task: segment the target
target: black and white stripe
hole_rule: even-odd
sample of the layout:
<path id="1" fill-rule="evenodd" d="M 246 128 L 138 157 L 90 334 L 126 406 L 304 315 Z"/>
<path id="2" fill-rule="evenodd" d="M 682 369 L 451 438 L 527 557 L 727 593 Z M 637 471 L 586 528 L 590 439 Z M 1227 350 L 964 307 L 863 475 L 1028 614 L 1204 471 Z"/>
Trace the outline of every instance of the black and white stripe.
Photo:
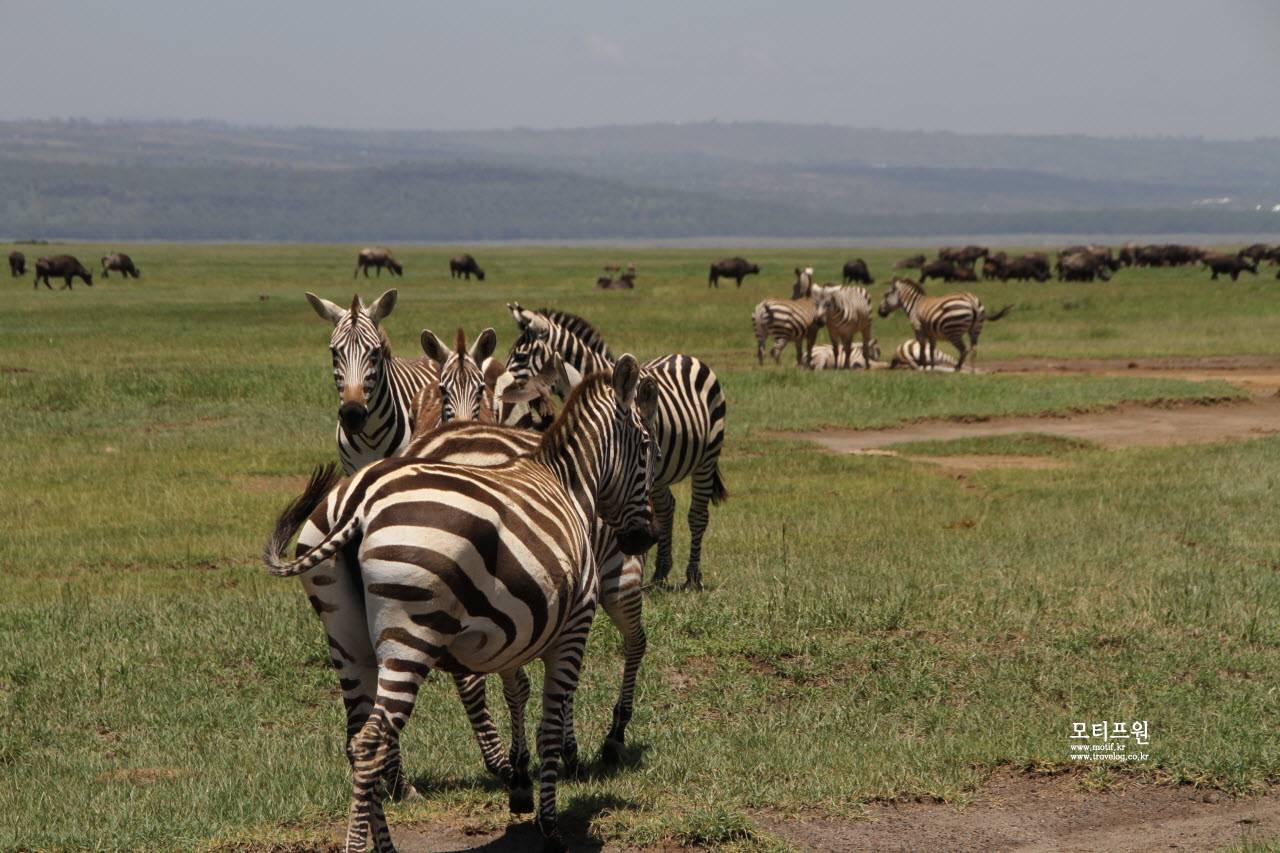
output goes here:
<path id="1" fill-rule="evenodd" d="M 774 343 L 769 353 L 776 364 L 780 363 L 780 355 L 787 343 L 795 342 L 797 365 L 803 364 L 808 351 L 812 349 L 823 320 L 809 288 L 800 288 L 801 296 L 791 299 L 767 298 L 755 306 L 752 316 L 753 329 L 757 343 L 757 358 L 762 366 L 766 341 L 772 338 Z"/>
<path id="2" fill-rule="evenodd" d="M 726 404 L 718 379 L 709 366 L 695 357 L 677 353 L 653 359 L 641 365 L 643 376 L 651 376 L 658 382 L 658 409 L 654 433 L 660 449 L 659 467 L 655 477 L 653 500 L 660 524 L 660 536 L 652 581 L 664 585 L 673 565 L 672 532 L 675 504 L 670 487 L 686 478 L 693 478 L 689 511 L 690 549 L 685 586 L 701 587 L 701 547 L 709 517 L 708 504 L 721 504 L 727 497 L 717 464 L 724 436 Z M 523 332 L 508 352 L 507 367 L 519 378 L 541 371 L 546 361 L 558 353 L 567 365 L 583 373 L 609 367 L 601 349 L 549 319 L 554 313 L 534 313 L 510 304 L 513 316 Z"/>
<path id="3" fill-rule="evenodd" d="M 652 485 L 654 444 L 645 425 L 657 406 L 655 382 L 642 378 L 635 359 L 626 354 L 612 373 L 587 376 L 533 453 L 491 468 L 403 459 L 378 461 L 333 487 L 331 477 L 318 476 L 301 499 L 283 513 L 262 555 L 269 572 L 281 576 L 299 576 L 327 632 L 348 715 L 348 749 L 354 776 L 346 850 L 363 853 L 371 837 L 377 851 L 393 851 L 381 802 L 380 782 L 399 767 L 398 736 L 412 713 L 418 690 L 431 669 L 464 675 L 494 672 L 503 675 L 512 708 L 522 707 L 528 689 L 519 668 L 536 657 L 544 661 L 543 713 L 537 740 L 541 782 L 536 821 L 550 849 L 561 849 L 554 801 L 566 721 L 598 592 L 590 530 L 597 516 L 616 527 L 620 549 L 635 554 L 652 544 L 653 514 L 647 497 Z M 513 807 L 520 807 L 527 782 L 516 767 L 509 784 Z M 301 524 L 295 560 L 285 563 L 280 554 Z M 513 732 L 513 755 L 520 759 L 524 734 Z"/>
<path id="4" fill-rule="evenodd" d="M 896 349 L 890 361 L 890 367 L 895 369 L 906 368 L 921 370 L 944 372 L 955 372 L 957 364 L 956 358 L 938 349 L 933 342 L 923 343 L 913 338 L 902 342 Z"/>
<path id="5" fill-rule="evenodd" d="M 881 317 L 886 317 L 900 307 L 907 315 L 917 339 L 922 346 L 934 347 L 939 340 L 946 340 L 956 347 L 960 354 L 955 370 L 960 370 L 971 352 L 975 352 L 979 336 L 985 322 L 998 320 L 1006 314 L 1012 306 L 1006 306 L 995 314 L 988 317 L 978 297 L 968 292 L 958 292 L 935 297 L 928 296 L 919 284 L 909 279 L 895 277 L 877 310 Z M 965 334 L 969 339 L 969 346 L 964 343 Z"/>
<path id="6" fill-rule="evenodd" d="M 877 340 L 873 338 L 864 346 L 862 342 L 853 343 L 849 355 L 845 356 L 843 352 L 838 353 L 834 347 L 825 344 L 815 345 L 806 361 L 806 366 L 814 370 L 853 369 L 869 369 L 881 358 Z"/>
<path id="7" fill-rule="evenodd" d="M 408 442 L 413 430 L 413 398 L 423 386 L 436 380 L 439 367 L 434 360 L 424 357 L 409 360 L 394 356 L 380 323 L 396 305 L 397 291 L 393 289 L 384 293 L 366 309 L 357 293 L 350 308 L 345 309 L 310 292 L 305 294 L 317 314 L 335 325 L 330 341 L 335 381 L 340 398 L 337 444 L 344 471 L 349 474 L 366 465 L 400 452 Z"/>
<path id="8" fill-rule="evenodd" d="M 852 366 L 856 363 L 853 357 L 853 339 L 855 334 L 861 334 L 863 351 L 869 347 L 871 340 L 872 310 L 871 301 L 867 291 L 863 286 L 827 284 L 813 287 L 811 294 L 816 304 L 817 311 L 821 314 L 833 347 L 837 350 L 837 362 L 844 366 Z"/>

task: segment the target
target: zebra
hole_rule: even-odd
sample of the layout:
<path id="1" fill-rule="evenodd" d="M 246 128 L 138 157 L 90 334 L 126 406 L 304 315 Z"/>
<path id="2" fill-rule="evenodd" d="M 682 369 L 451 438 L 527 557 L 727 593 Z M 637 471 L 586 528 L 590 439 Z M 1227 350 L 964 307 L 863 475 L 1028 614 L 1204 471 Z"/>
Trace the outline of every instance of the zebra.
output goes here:
<path id="1" fill-rule="evenodd" d="M 843 285 L 828 284 L 812 288 L 812 294 L 818 311 L 822 316 L 833 347 L 837 350 L 842 364 L 853 365 L 853 335 L 860 332 L 864 351 L 868 347 L 871 340 L 872 311 L 870 298 L 866 288 L 856 285 Z"/>
<path id="2" fill-rule="evenodd" d="M 956 372 L 960 371 L 970 352 L 975 352 L 979 336 L 986 320 L 996 321 L 1004 316 L 1014 306 L 1008 305 L 989 317 L 978 297 L 968 292 L 958 292 L 930 298 L 918 283 L 910 279 L 895 277 L 880 304 L 878 312 L 883 319 L 899 308 L 906 313 L 914 331 L 916 340 L 923 346 L 935 347 L 939 340 L 946 339 L 959 350 L 960 356 L 956 364 Z M 963 338 L 966 333 L 971 344 L 966 348 Z"/>
<path id="3" fill-rule="evenodd" d="M 654 444 L 648 427 L 656 413 L 656 382 L 641 375 L 637 360 L 627 353 L 612 372 L 586 376 L 534 452 L 490 469 L 396 457 L 370 465 L 337 484 L 332 467 L 316 472 L 304 495 L 283 511 L 263 551 L 263 563 L 273 576 L 300 576 L 326 631 L 347 710 L 348 754 L 354 777 L 346 845 L 347 853 L 363 853 L 371 837 L 378 853 L 394 851 L 382 806 L 380 783 L 399 767 L 399 735 L 411 716 L 418 689 L 433 668 L 456 674 L 500 673 L 512 709 L 522 709 L 529 685 L 520 668 L 535 657 L 544 661 L 543 712 L 536 743 L 540 766 L 536 823 L 548 851 L 564 850 L 556 819 L 556 787 L 565 727 L 599 590 L 589 532 L 596 516 L 613 525 L 623 553 L 638 554 L 653 544 L 654 513 L 648 497 L 654 474 Z M 513 812 L 531 806 L 531 781 L 519 763 L 507 782 Z M 527 753 L 521 726 L 514 728 L 512 754 L 518 760 Z M 303 528 L 291 562 L 281 555 L 299 526 Z"/>
<path id="4" fill-rule="evenodd" d="M 807 352 L 813 348 L 818 332 L 823 323 L 823 318 L 812 295 L 812 273 L 807 270 L 803 272 L 796 269 L 797 279 L 793 288 L 793 298 L 789 300 L 774 298 L 767 298 L 756 305 L 751 318 L 757 344 L 757 355 L 759 363 L 763 365 L 765 341 L 771 337 L 775 340 L 770 354 L 776 364 L 780 364 L 780 354 L 788 342 L 795 341 L 797 365 L 803 365 Z"/>
<path id="5" fill-rule="evenodd" d="M 865 346 L 861 342 L 853 344 L 848 360 L 831 345 L 816 345 L 809 353 L 805 366 L 814 370 L 847 369 L 870 369 L 873 363 L 879 360 L 881 355 L 877 340 L 873 337 Z"/>
<path id="6" fill-rule="evenodd" d="M 904 341 L 897 347 L 890 362 L 890 368 L 906 368 L 946 372 L 955 372 L 957 363 L 956 358 L 942 351 L 932 342 L 924 344 L 912 338 Z"/>
<path id="7" fill-rule="evenodd" d="M 692 477 L 688 523 L 690 534 L 690 551 L 684 587 L 702 588 L 701 548 L 709 518 L 708 505 L 719 505 L 728 498 L 718 465 L 724 435 L 726 404 L 716 373 L 700 359 L 682 353 L 656 357 L 641 365 L 643 375 L 652 377 L 658 382 L 658 409 L 655 422 L 655 436 L 660 448 L 653 498 L 661 532 L 651 582 L 665 586 L 673 564 L 672 533 L 675 503 L 670 486 Z M 533 313 L 512 302 L 508 307 L 522 332 L 507 355 L 507 367 L 520 379 L 538 372 L 555 353 L 561 355 L 566 365 L 584 373 L 611 367 L 599 348 L 548 319 L 555 312 Z"/>
<path id="8" fill-rule="evenodd" d="M 437 363 L 429 358 L 402 359 L 393 355 L 387 338 L 379 323 L 394 310 L 398 292 L 391 288 L 366 308 L 357 293 L 348 310 L 309 292 L 305 294 L 316 313 L 335 327 L 330 340 L 336 386 L 341 400 L 338 412 L 337 444 L 344 472 L 350 474 L 364 466 L 399 452 L 408 442 L 414 426 L 412 403 L 415 395 L 423 386 L 436 381 L 439 372 Z"/>
<path id="9" fill-rule="evenodd" d="M 485 371 L 478 362 L 494 362 L 487 357 L 497 339 L 492 329 L 486 329 L 468 351 L 462 329 L 458 329 L 452 353 L 429 329 L 422 332 L 423 349 L 441 364 L 439 387 L 425 386 L 414 402 L 433 411 L 419 409 L 414 435 L 402 455 L 424 460 L 491 467 L 536 449 L 540 436 L 531 430 L 495 425 L 502 400 L 495 400 L 492 365 Z M 623 639 L 624 667 L 620 697 L 615 706 L 612 725 L 601 750 L 605 763 L 615 763 L 621 758 L 626 726 L 632 715 L 635 682 L 648 641 L 641 622 L 643 557 L 626 556 L 619 550 L 611 528 L 598 522 L 593 529 L 593 546 L 600 575 L 601 602 Z M 484 679 L 479 677 L 459 677 L 456 684 L 481 750 L 486 769 L 502 778 L 504 757 L 493 719 L 486 708 Z M 571 380 L 558 354 L 551 365 L 552 379 L 544 380 L 549 388 L 561 383 L 565 395 L 579 380 Z M 564 752 L 566 768 L 576 765 L 577 748 L 575 740 L 568 740 Z M 412 786 L 402 777 L 392 781 L 392 788 L 412 797 Z M 449 406 L 450 401 L 467 401 L 463 407 Z"/>

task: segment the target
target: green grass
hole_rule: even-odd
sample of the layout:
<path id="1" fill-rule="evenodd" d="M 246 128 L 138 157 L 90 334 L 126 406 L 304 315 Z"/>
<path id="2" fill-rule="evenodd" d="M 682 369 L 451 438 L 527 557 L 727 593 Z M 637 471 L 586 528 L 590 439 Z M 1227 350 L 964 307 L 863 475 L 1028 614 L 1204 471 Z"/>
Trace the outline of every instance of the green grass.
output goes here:
<path id="1" fill-rule="evenodd" d="M 914 456 L 1001 455 L 1040 456 L 1054 456 L 1073 451 L 1099 448 L 1099 444 L 1087 440 L 1042 433 L 1020 433 L 1004 435 L 982 436 L 964 439 L 917 441 L 888 445 L 886 449 L 907 452 Z"/>
<path id="2" fill-rule="evenodd" d="M 1280 663 L 1280 558 L 1270 509 L 1280 488 L 1277 437 L 1220 445 L 1112 450 L 1016 436 L 911 447 L 911 453 L 1071 453 L 1070 469 L 985 470 L 958 482 L 901 458 L 830 455 L 776 431 L 834 426 L 885 426 L 917 418 L 1100 408 L 1123 400 L 1230 396 L 1230 385 L 1126 377 L 820 373 L 756 366 L 749 317 L 756 300 L 789 292 L 791 267 L 811 263 L 831 278 L 846 257 L 861 253 L 877 273 L 910 251 L 477 249 L 489 282 L 450 282 L 445 262 L 455 247 L 398 249 L 406 278 L 352 283 L 355 246 L 127 246 L 145 277 L 55 293 L 14 282 L 0 326 L 0 498 L 7 522 L 0 530 L 0 814 L 0 850 L 189 850 L 310 836 L 344 819 L 349 790 L 339 701 L 318 624 L 295 584 L 266 577 L 255 557 L 276 515 L 314 464 L 333 458 L 334 398 L 326 349 L 329 330 L 301 296 L 308 289 L 340 303 L 396 285 L 401 301 L 385 325 L 398 353 L 415 354 L 419 329 L 497 328 L 502 351 L 515 335 L 504 302 L 562 307 L 590 317 L 618 353 L 693 352 L 719 372 L 730 408 L 723 469 L 731 501 L 713 510 L 703 555 L 709 589 L 699 594 L 653 591 L 645 602 L 650 640 L 624 769 L 562 785 L 561 808 L 605 838 L 780 850 L 747 816 L 754 807 L 854 815 L 866 798 L 930 796 L 959 802 L 997 765 L 1068 769 L 1071 723 L 1149 719 L 1150 759 L 1123 768 L 1150 780 L 1214 785 L 1237 794 L 1280 780 L 1279 697 L 1270 690 Z M 1111 285 L 975 285 L 989 307 L 1017 301 L 1018 310 L 985 330 L 978 359 L 1272 353 L 1280 326 L 1268 277 L 1211 285 L 1191 269 L 1122 271 Z M 392 826 L 448 813 L 478 822 L 505 823 L 504 794 L 487 779 L 448 679 L 432 677 L 405 737 L 406 766 L 428 800 L 392 807 Z M 584 750 L 598 746 L 617 687 L 620 640 L 603 615 L 593 635 L 577 709 Z M 739 251 L 763 265 L 766 274 L 708 291 L 707 262 Z M 590 291 L 602 263 L 635 260 L 641 269 L 635 292 Z M 882 344 L 907 337 L 904 318 L 875 322 Z M 95 260 L 107 246 L 56 247 Z M 687 532 L 678 514 L 676 554 L 687 548 Z"/>

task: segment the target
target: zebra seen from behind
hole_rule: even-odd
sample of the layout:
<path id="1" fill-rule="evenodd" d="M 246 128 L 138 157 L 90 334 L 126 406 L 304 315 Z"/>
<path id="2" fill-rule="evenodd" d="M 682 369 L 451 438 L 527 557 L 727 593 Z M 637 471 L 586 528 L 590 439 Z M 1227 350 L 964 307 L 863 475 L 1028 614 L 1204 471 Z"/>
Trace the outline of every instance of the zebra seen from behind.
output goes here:
<path id="1" fill-rule="evenodd" d="M 548 851 L 564 850 L 557 824 L 555 796 L 565 725 L 599 591 L 590 533 L 596 516 L 614 526 L 620 550 L 637 554 L 652 545 L 654 517 L 648 496 L 654 478 L 654 444 L 647 425 L 656 413 L 656 382 L 641 376 L 636 359 L 624 354 L 613 371 L 586 376 L 533 452 L 489 468 L 398 458 L 372 464 L 335 485 L 332 470 L 316 474 L 304 495 L 282 513 L 262 555 L 269 572 L 279 576 L 300 576 L 326 631 L 347 708 L 348 753 L 354 775 L 346 853 L 363 853 L 371 837 L 378 853 L 394 851 L 382 806 L 380 784 L 399 764 L 399 735 L 411 716 L 420 685 L 432 669 L 459 674 L 500 673 L 514 707 L 529 690 L 519 668 L 536 657 L 545 665 L 542 717 L 536 743 L 540 766 L 536 822 Z M 508 782 L 513 809 L 521 807 L 529 784 L 517 768 Z M 302 527 L 293 561 L 285 562 L 281 553 L 298 528 Z M 513 755 L 524 749 L 522 726 L 513 727 Z"/>
<path id="2" fill-rule="evenodd" d="M 907 314 L 917 340 L 922 347 L 935 347 L 938 341 L 947 340 L 960 352 L 955 371 L 960 371 L 970 353 L 976 352 L 978 339 L 986 320 L 995 321 L 1003 317 L 1014 306 L 1008 305 L 989 317 L 977 296 L 968 292 L 957 292 L 935 297 L 927 295 L 919 283 L 907 278 L 894 278 L 879 306 L 878 313 L 883 318 L 900 308 Z M 969 346 L 963 341 L 967 334 Z"/>
<path id="3" fill-rule="evenodd" d="M 405 359 L 393 355 L 387 337 L 380 324 L 396 306 L 397 290 L 387 291 L 366 308 L 357 293 L 348 310 L 309 292 L 305 294 L 316 313 L 335 325 L 330 341 L 334 379 L 340 399 L 337 430 L 337 444 L 344 472 L 349 474 L 364 466 L 400 452 L 408 442 L 413 430 L 413 398 L 423 386 L 435 382 L 438 376 L 438 364 L 428 357 Z"/>
<path id="4" fill-rule="evenodd" d="M 813 348 L 818 332 L 823 324 L 823 317 L 813 296 L 813 282 L 811 269 L 803 271 L 796 269 L 797 279 L 793 286 L 793 298 L 788 300 L 773 298 L 767 298 L 756 305 L 752 317 L 753 329 L 757 343 L 757 355 L 759 363 L 763 365 L 766 340 L 772 338 L 774 342 L 770 354 L 776 364 L 780 364 L 780 355 L 787 343 L 795 342 L 797 366 L 803 365 L 808 352 Z"/>
<path id="5" fill-rule="evenodd" d="M 709 518 L 708 505 L 718 505 L 728 497 L 717 465 L 724 435 L 726 405 L 718 378 L 708 365 L 695 357 L 681 353 L 657 357 L 641 365 L 643 375 L 658 381 L 658 404 L 654 428 L 659 450 L 659 461 L 652 495 L 660 532 L 652 582 L 665 585 L 673 564 L 672 535 L 675 501 L 669 487 L 688 478 L 692 479 L 689 513 L 690 548 L 685 587 L 701 588 L 701 548 Z M 520 379 L 536 373 L 557 353 L 569 367 L 583 373 L 610 367 L 601 351 L 602 339 L 596 345 L 548 318 L 557 312 L 531 312 L 514 303 L 508 306 L 522 332 L 507 355 L 507 367 Z"/>
<path id="6" fill-rule="evenodd" d="M 853 365 L 853 336 L 860 333 L 864 352 L 871 344 L 872 307 L 869 295 L 864 287 L 857 285 L 836 285 L 831 283 L 821 286 L 813 286 L 811 292 L 817 308 L 827 329 L 832 346 L 837 352 L 837 361 L 845 365 Z"/>

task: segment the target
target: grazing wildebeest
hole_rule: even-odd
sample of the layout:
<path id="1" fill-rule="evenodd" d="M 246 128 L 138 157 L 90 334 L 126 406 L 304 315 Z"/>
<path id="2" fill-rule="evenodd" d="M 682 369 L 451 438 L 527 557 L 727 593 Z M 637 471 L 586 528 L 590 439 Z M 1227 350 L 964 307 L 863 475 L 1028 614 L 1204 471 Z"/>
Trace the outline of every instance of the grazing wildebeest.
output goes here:
<path id="1" fill-rule="evenodd" d="M 1039 282 L 1049 281 L 1050 277 L 1047 260 L 1039 257 L 1023 256 L 1005 260 L 999 275 L 1000 280 L 1006 282 L 1012 279 L 1020 281 L 1025 281 L 1033 279 Z"/>
<path id="2" fill-rule="evenodd" d="M 862 284 L 873 284 L 874 280 L 870 274 L 866 263 L 861 257 L 847 261 L 844 265 L 843 270 L 843 283 L 848 284 L 854 282 Z"/>
<path id="3" fill-rule="evenodd" d="M 1110 266 L 1102 256 L 1086 251 L 1061 255 L 1057 263 L 1058 281 L 1079 281 L 1092 282 L 1096 278 L 1105 281 L 1110 281 Z"/>
<path id="4" fill-rule="evenodd" d="M 12 277 L 17 277 L 25 274 L 26 267 L 25 266 L 26 259 L 24 254 L 19 251 L 14 251 L 9 254 L 8 259 Z"/>
<path id="5" fill-rule="evenodd" d="M 751 263 L 741 257 L 719 259 L 711 264 L 708 282 L 708 287 L 714 286 L 718 288 L 718 280 L 722 277 L 735 279 L 739 288 L 745 275 L 758 274 L 760 270 L 759 266 Z"/>
<path id="6" fill-rule="evenodd" d="M 1265 261 L 1270 261 L 1273 263 L 1280 263 L 1280 244 L 1273 244 L 1255 243 L 1240 251 L 1239 255 L 1250 257 L 1257 264 Z"/>
<path id="7" fill-rule="evenodd" d="M 1256 274 L 1256 263 L 1251 258 L 1238 254 L 1211 253 L 1204 256 L 1202 262 L 1212 270 L 1211 280 L 1216 280 L 1220 273 L 1230 274 L 1232 281 L 1236 281 L 1240 272 L 1245 271 Z"/>
<path id="8" fill-rule="evenodd" d="M 72 280 L 76 277 L 81 278 L 89 287 L 93 285 L 92 274 L 74 257 L 70 255 L 57 255 L 44 257 L 37 260 L 33 288 L 37 288 L 42 279 L 48 289 L 52 289 L 49 280 L 51 276 L 63 278 L 65 283 L 62 289 L 72 289 Z"/>
<path id="9" fill-rule="evenodd" d="M 110 270 L 120 271 L 126 278 L 130 276 L 136 279 L 140 277 L 140 272 L 128 254 L 113 252 L 102 257 L 101 261 L 103 278 L 106 279 Z"/>
<path id="10" fill-rule="evenodd" d="M 988 255 L 988 248 L 974 245 L 962 247 L 944 247 L 939 249 L 938 258 L 950 261 L 958 267 L 972 268 L 975 262 Z"/>
<path id="11" fill-rule="evenodd" d="M 956 266 L 954 262 L 948 259 L 938 258 L 939 259 L 928 260 L 920 266 L 920 283 L 927 281 L 930 277 L 952 283 L 956 278 Z"/>
<path id="12" fill-rule="evenodd" d="M 474 257 L 466 253 L 453 256 L 449 262 L 451 278 L 464 278 L 469 280 L 473 273 L 479 281 L 485 281 L 485 273 L 478 265 Z"/>
<path id="13" fill-rule="evenodd" d="M 353 274 L 354 279 L 363 269 L 366 279 L 368 267 L 376 268 L 378 277 L 385 266 L 394 274 L 401 276 L 403 272 L 403 267 L 394 257 L 391 251 L 384 247 L 369 247 L 361 250 L 358 255 L 357 265 Z"/>

